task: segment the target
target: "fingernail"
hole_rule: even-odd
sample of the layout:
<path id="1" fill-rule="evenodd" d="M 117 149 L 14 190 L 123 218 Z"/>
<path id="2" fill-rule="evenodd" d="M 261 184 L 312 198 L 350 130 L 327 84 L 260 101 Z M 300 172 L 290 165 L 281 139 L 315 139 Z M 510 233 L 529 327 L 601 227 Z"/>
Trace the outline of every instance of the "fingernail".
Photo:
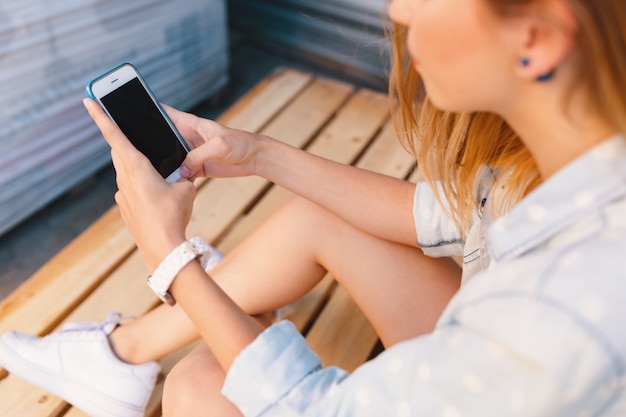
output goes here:
<path id="1" fill-rule="evenodd" d="M 181 166 L 179 172 L 181 177 L 188 178 L 190 177 L 191 173 L 190 169 L 184 164 L 182 165 Z"/>

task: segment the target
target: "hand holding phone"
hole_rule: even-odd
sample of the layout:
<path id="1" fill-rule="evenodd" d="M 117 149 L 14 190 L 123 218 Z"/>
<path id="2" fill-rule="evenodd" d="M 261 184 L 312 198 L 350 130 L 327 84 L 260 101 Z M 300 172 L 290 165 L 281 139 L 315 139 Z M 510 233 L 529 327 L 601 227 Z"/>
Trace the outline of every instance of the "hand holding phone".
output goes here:
<path id="1" fill-rule="evenodd" d="M 179 168 L 190 149 L 160 104 L 139 72 L 132 64 L 124 63 L 110 70 L 89 82 L 86 87 L 87 96 L 96 101 L 127 137 L 132 144 L 149 159 L 155 168 L 167 182 L 175 182 L 180 179 Z"/>

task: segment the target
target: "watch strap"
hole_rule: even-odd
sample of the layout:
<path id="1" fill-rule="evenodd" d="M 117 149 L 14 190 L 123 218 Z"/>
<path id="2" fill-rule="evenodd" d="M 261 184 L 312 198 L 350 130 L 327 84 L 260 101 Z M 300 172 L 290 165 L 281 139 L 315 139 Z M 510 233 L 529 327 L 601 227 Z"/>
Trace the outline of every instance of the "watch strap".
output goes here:
<path id="1" fill-rule="evenodd" d="M 198 258 L 204 270 L 210 261 L 211 247 L 199 237 L 195 237 L 182 243 L 168 254 L 155 270 L 153 274 L 148 277 L 148 284 L 161 300 L 170 305 L 175 305 L 176 301 L 169 292 L 169 288 L 182 269 L 190 262 Z"/>

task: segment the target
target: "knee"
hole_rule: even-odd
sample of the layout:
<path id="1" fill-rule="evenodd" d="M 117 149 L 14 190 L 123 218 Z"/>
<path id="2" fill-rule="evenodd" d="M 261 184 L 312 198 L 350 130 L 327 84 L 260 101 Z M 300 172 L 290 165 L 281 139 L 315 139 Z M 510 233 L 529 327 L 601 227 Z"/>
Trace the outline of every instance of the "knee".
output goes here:
<path id="1" fill-rule="evenodd" d="M 198 406 L 196 403 L 200 397 L 199 387 L 194 383 L 194 379 L 198 377 L 191 371 L 190 367 L 182 363 L 178 363 L 170 372 L 167 376 L 165 381 L 162 400 L 163 416 L 173 417 L 175 416 L 194 415 L 193 410 Z"/>
<path id="2" fill-rule="evenodd" d="M 165 381 L 162 402 L 163 417 L 194 416 L 208 416 L 219 415 L 219 407 L 215 409 L 225 398 L 221 394 L 221 388 L 223 384 L 223 373 L 216 363 L 217 369 L 213 369 L 205 366 L 198 366 L 194 361 L 185 358 L 175 366 L 167 376 Z"/>

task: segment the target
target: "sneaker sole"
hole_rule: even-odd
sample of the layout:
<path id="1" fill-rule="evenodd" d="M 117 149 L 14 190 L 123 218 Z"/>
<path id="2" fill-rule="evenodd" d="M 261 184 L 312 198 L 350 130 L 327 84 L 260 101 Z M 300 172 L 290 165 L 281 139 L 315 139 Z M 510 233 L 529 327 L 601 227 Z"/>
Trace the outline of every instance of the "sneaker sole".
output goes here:
<path id="1" fill-rule="evenodd" d="M 107 396 L 97 391 L 87 388 L 82 383 L 66 378 L 62 382 L 58 375 L 51 373 L 44 369 L 25 361 L 0 339 L 0 362 L 8 372 L 50 393 L 59 397 L 92 417 L 144 417 L 145 409 Z"/>

